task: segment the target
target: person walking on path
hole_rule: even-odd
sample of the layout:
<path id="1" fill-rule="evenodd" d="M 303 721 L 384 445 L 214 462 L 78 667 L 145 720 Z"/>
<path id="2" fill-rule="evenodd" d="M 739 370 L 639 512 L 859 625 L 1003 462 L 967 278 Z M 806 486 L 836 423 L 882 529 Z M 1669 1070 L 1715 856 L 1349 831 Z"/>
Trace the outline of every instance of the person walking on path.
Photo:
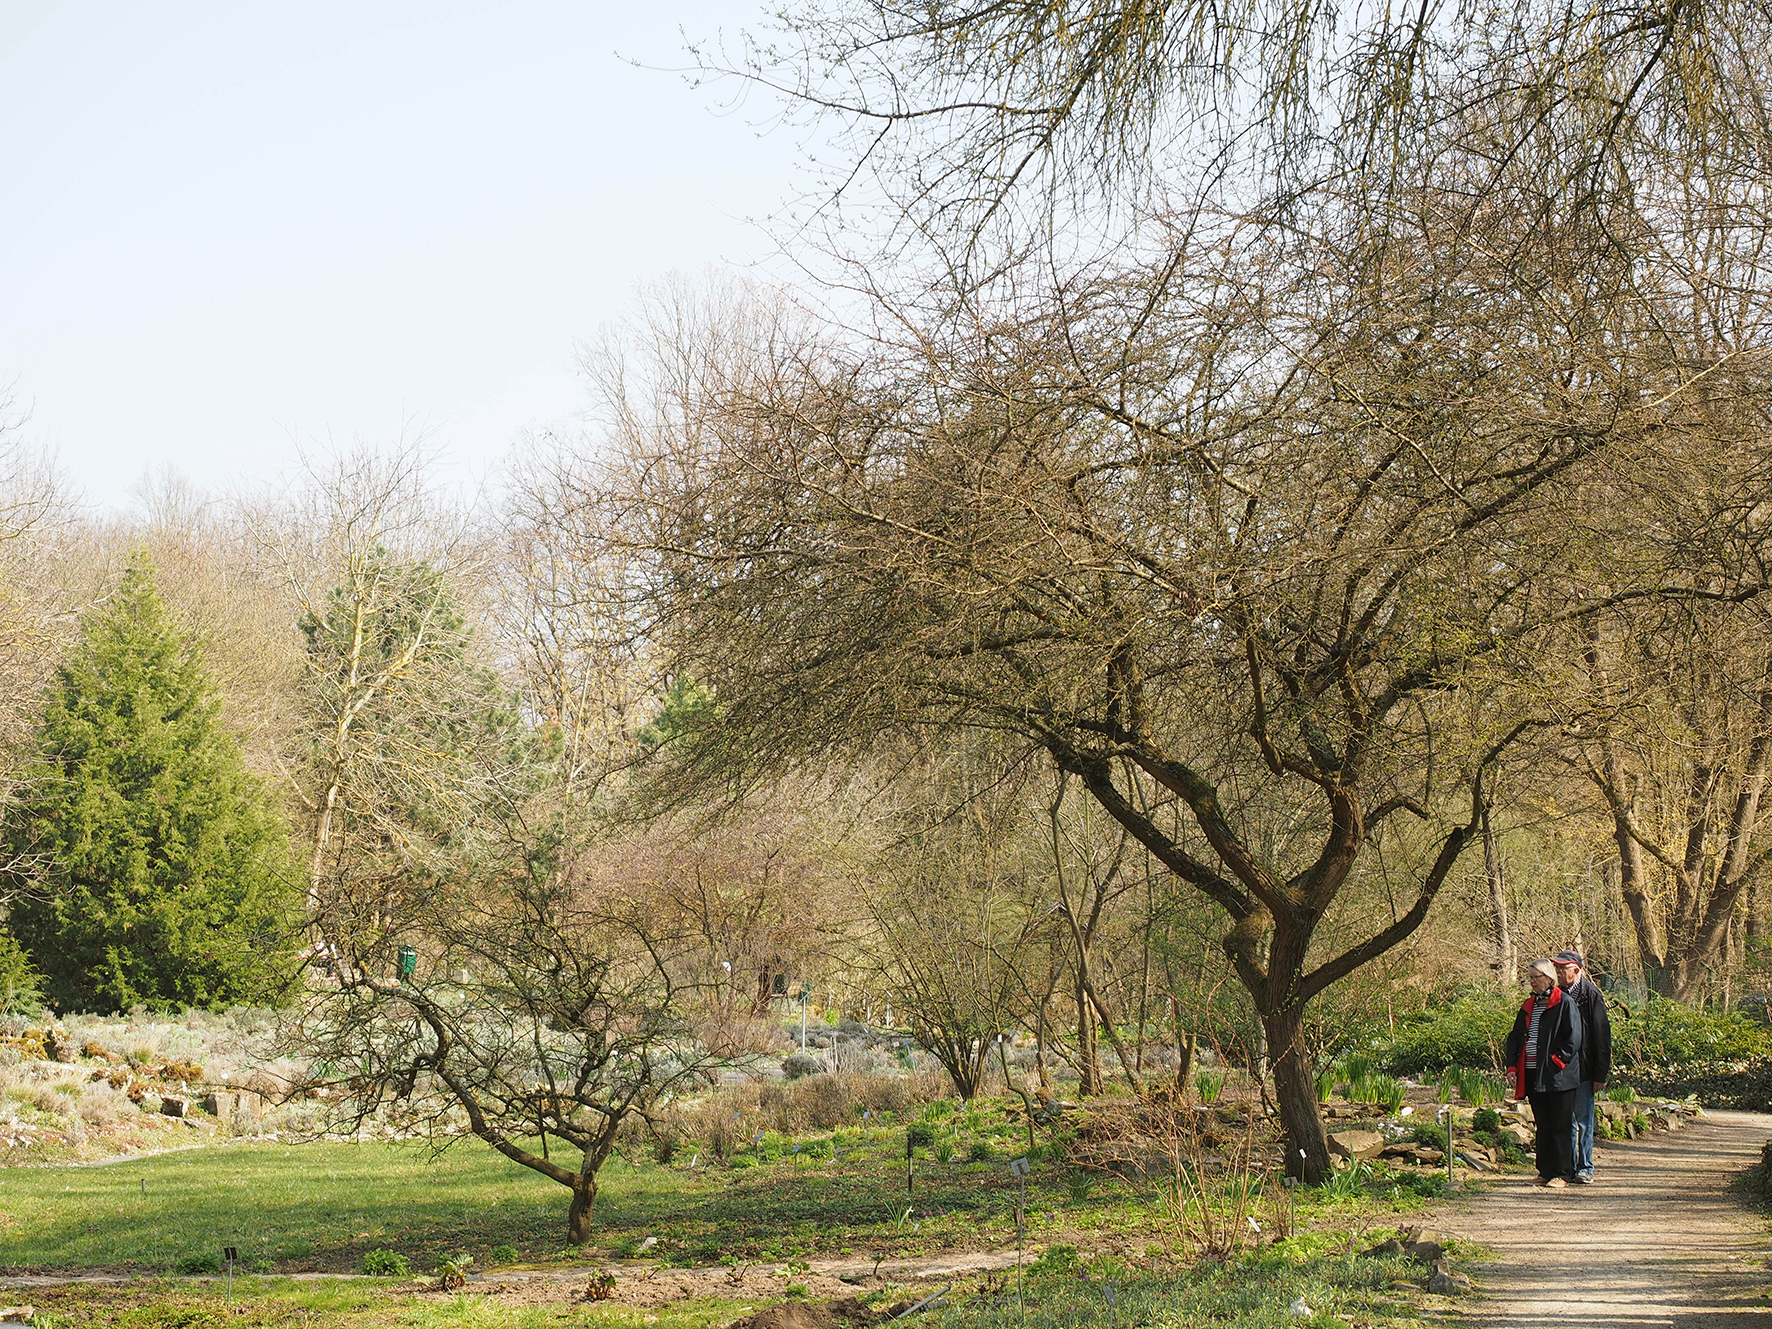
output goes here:
<path id="1" fill-rule="evenodd" d="M 1507 1075 L 1516 1100 L 1526 1097 L 1530 1101 L 1536 1130 L 1536 1159 L 1539 1185 L 1564 1188 L 1575 1176 L 1573 1118 L 1575 1099 L 1581 1076 L 1582 1022 L 1577 1005 L 1558 985 L 1556 968 L 1549 959 L 1536 959 L 1528 965 L 1527 978 L 1532 994 L 1523 1003 L 1506 1044 Z"/>
<path id="2" fill-rule="evenodd" d="M 1609 1017 L 1604 994 L 1585 974 L 1583 956 L 1571 949 L 1565 949 L 1554 957 L 1560 987 L 1575 1003 L 1582 1023 L 1581 1076 L 1574 1103 L 1575 1153 L 1575 1178 L 1580 1184 L 1592 1183 L 1595 1174 L 1594 1145 L 1596 1130 L 1596 1095 L 1605 1088 L 1610 1072 L 1611 1044 Z"/>

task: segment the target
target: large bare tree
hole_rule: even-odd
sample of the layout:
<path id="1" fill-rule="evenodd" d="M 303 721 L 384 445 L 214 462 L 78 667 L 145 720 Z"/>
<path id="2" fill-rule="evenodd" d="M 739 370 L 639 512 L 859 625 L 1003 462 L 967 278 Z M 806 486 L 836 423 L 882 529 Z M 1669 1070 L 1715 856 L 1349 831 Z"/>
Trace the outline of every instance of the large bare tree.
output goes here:
<path id="1" fill-rule="evenodd" d="M 1186 215 L 1143 262 L 1053 282 L 1013 267 L 995 284 L 932 288 L 918 307 L 882 300 L 874 338 L 843 337 L 784 315 L 711 352 L 670 411 L 627 423 L 622 465 L 584 482 L 586 504 L 605 515 L 609 545 L 634 556 L 649 638 L 718 698 L 680 754 L 683 780 L 746 780 L 775 765 L 856 752 L 896 729 L 972 726 L 1014 736 L 1041 751 L 1224 920 L 1223 945 L 1263 1024 L 1293 1169 L 1321 1178 L 1329 1160 L 1301 1032 L 1311 998 L 1413 933 L 1482 823 L 1487 762 L 1537 716 L 1508 697 L 1555 627 L 1607 600 L 1657 592 L 1657 573 L 1583 533 L 1584 492 L 1712 424 L 1691 386 L 1715 367 L 1668 316 L 1692 280 L 1659 227 L 1686 224 L 1628 187 L 1570 194 L 1548 164 L 1564 146 L 1555 125 L 1522 147 L 1512 122 L 1476 117 L 1409 168 L 1414 182 L 1376 222 L 1368 199 L 1325 187 L 1308 210 L 1291 199 L 1282 217 Z M 1369 844 L 1387 835 L 1416 853 L 1414 897 L 1337 951 L 1315 945 Z M 1747 290 L 1735 330 L 1760 326 L 1762 295 Z M 1727 390 L 1751 397 L 1765 386 L 1744 374 Z M 1179 823 L 1153 811 L 1164 799 L 1185 810 Z"/>

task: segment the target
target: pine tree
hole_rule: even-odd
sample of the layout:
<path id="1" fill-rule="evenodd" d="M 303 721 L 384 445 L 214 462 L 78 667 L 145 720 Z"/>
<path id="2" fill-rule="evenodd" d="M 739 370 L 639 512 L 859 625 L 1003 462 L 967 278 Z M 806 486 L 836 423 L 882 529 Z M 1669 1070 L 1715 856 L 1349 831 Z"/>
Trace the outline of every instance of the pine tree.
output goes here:
<path id="1" fill-rule="evenodd" d="M 218 702 L 194 644 L 186 639 L 155 589 L 151 561 L 140 552 L 130 559 L 118 590 L 83 623 L 83 638 L 61 669 L 44 711 L 28 792 L 9 814 L 5 831 L 10 848 L 43 864 L 43 876 L 12 907 L 8 925 L 41 973 L 45 996 L 63 1011 L 126 1009 L 138 1003 L 161 1009 L 265 1000 L 274 993 L 285 943 L 290 868 L 285 837 L 266 790 L 245 768 L 237 742 L 220 721 Z"/>

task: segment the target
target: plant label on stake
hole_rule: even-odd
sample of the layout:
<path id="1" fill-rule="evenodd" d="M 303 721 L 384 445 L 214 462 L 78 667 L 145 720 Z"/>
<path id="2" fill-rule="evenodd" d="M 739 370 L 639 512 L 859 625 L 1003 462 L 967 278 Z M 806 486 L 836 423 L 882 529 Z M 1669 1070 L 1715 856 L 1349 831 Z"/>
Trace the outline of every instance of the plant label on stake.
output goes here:
<path id="1" fill-rule="evenodd" d="M 227 1292 L 226 1296 L 228 1304 L 231 1304 L 231 1288 L 234 1266 L 238 1258 L 237 1247 L 228 1246 L 223 1249 L 223 1256 L 227 1266 Z"/>

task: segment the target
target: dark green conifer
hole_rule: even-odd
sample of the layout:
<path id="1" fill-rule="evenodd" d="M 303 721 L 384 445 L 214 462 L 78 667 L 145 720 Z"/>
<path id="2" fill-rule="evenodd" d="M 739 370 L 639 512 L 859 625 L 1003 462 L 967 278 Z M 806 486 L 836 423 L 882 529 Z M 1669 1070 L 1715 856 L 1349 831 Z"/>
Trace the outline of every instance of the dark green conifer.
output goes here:
<path id="1" fill-rule="evenodd" d="M 290 877 L 286 839 L 265 789 L 244 767 L 237 742 L 219 720 L 217 697 L 192 642 L 187 640 L 155 590 L 151 560 L 139 553 L 130 559 L 119 589 L 84 621 L 83 637 L 61 669 L 47 702 L 26 795 L 12 808 L 4 831 L 11 850 L 40 864 L 40 876 L 12 908 L 8 924 L 41 974 L 45 996 L 63 1011 L 203 1007 L 267 1000 L 275 991 L 284 954 Z"/>

